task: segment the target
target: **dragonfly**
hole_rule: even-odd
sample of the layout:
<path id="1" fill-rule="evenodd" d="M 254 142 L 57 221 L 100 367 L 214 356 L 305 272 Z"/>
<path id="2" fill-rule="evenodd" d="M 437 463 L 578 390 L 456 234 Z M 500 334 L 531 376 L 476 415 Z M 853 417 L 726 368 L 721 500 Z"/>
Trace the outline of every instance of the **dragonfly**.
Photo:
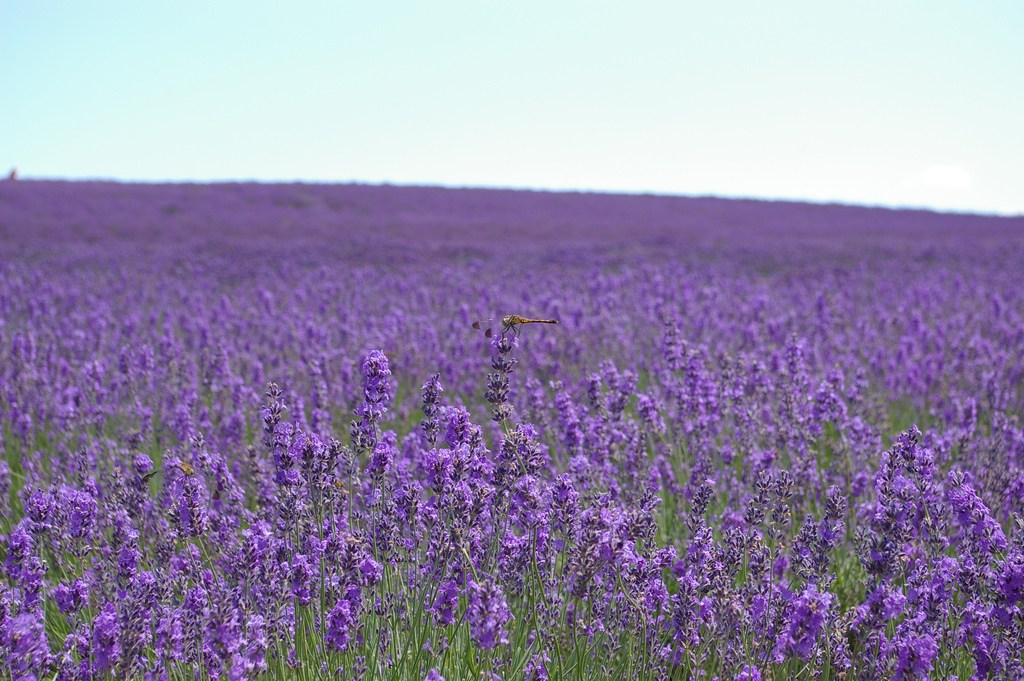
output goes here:
<path id="1" fill-rule="evenodd" d="M 500 319 L 502 334 L 510 332 L 517 336 L 520 334 L 522 325 L 538 323 L 543 324 L 558 324 L 559 322 L 553 319 L 538 319 L 528 318 L 516 315 L 506 315 Z M 486 337 L 491 338 L 494 330 L 491 325 L 494 319 L 487 319 L 478 321 L 472 323 L 473 329 L 483 330 Z"/>
<path id="2" fill-rule="evenodd" d="M 180 461 L 170 464 L 167 468 L 168 473 L 171 469 L 176 469 L 181 472 L 184 477 L 192 477 L 196 474 L 196 470 L 193 464 L 185 461 Z M 157 469 L 142 476 L 142 481 L 147 482 L 157 475 L 166 472 L 162 469 Z"/>

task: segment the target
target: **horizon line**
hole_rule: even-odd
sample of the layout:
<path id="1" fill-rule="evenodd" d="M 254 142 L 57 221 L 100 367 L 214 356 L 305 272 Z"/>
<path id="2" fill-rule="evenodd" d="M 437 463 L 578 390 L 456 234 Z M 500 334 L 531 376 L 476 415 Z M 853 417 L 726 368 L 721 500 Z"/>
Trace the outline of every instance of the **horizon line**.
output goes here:
<path id="1" fill-rule="evenodd" d="M 524 185 L 503 185 L 406 182 L 389 180 L 273 178 L 155 179 L 107 177 L 80 177 L 33 175 L 23 175 L 19 172 L 15 178 L 0 178 L 0 183 L 12 182 L 43 182 L 100 183 L 134 185 L 280 185 L 357 186 L 427 189 L 590 195 L 693 199 L 712 199 L 726 201 L 743 201 L 798 204 L 911 212 L 923 212 L 947 215 L 967 215 L 1001 218 L 1024 218 L 1024 208 L 1006 211 L 951 208 L 920 205 L 873 203 L 839 199 L 818 199 L 780 196 L 676 192 L 653 190 L 563 187 L 543 187 Z"/>

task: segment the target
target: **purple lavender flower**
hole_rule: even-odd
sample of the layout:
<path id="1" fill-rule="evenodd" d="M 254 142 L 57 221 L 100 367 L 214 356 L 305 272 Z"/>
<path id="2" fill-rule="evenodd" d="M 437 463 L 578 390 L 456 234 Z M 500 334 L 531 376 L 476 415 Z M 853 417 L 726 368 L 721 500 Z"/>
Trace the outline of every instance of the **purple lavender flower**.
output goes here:
<path id="1" fill-rule="evenodd" d="M 244 643 L 240 650 L 236 652 L 232 666 L 232 672 L 236 674 L 241 678 L 255 678 L 267 669 L 266 654 L 269 643 L 266 632 L 265 619 L 262 615 L 254 614 L 249 618 L 244 639 Z"/>
<path id="2" fill-rule="evenodd" d="M 301 482 L 301 472 L 300 467 L 304 452 L 307 448 L 307 435 L 300 431 L 291 423 L 283 422 L 276 426 L 271 439 L 275 472 L 274 480 L 278 484 L 284 486 L 298 486 Z"/>
<path id="3" fill-rule="evenodd" d="M 552 505 L 557 512 L 555 516 L 557 525 L 571 528 L 578 518 L 580 497 L 569 475 L 563 474 L 557 478 L 551 487 Z"/>
<path id="4" fill-rule="evenodd" d="M 440 375 L 435 372 L 422 387 L 422 410 L 424 417 L 422 425 L 427 442 L 430 447 L 434 447 L 440 426 L 438 420 L 441 409 L 441 394 L 445 391 L 440 382 Z"/>
<path id="5" fill-rule="evenodd" d="M 97 510 L 97 502 L 89 493 L 64 487 L 60 491 L 60 502 L 68 516 L 68 532 L 72 538 L 89 538 L 95 526 Z"/>
<path id="6" fill-rule="evenodd" d="M 762 681 L 762 676 L 760 671 L 757 667 L 750 665 L 745 665 L 736 678 L 736 681 Z"/>
<path id="7" fill-rule="evenodd" d="M 470 625 L 473 639 L 480 647 L 488 650 L 508 643 L 508 633 L 506 626 L 514 617 L 509 608 L 501 588 L 493 582 L 487 581 L 482 583 L 471 580 L 469 587 L 469 605 L 466 618 Z"/>
<path id="8" fill-rule="evenodd" d="M 831 594 L 819 592 L 814 585 L 810 585 L 798 596 L 793 599 L 789 606 L 789 613 L 786 624 L 776 639 L 774 654 L 774 660 L 781 663 L 787 655 L 795 655 L 806 661 L 809 660 L 814 651 L 818 636 L 826 620 L 830 606 L 834 598 Z"/>
<path id="9" fill-rule="evenodd" d="M 455 483 L 455 452 L 451 449 L 431 449 L 423 454 L 422 465 L 426 474 L 426 480 L 429 484 L 430 488 L 436 495 L 440 495 Z"/>
<path id="10" fill-rule="evenodd" d="M 296 440 L 292 447 L 298 447 L 298 455 L 303 477 L 310 488 L 320 494 L 325 491 L 328 477 L 333 471 L 337 446 L 333 448 L 315 434 L 302 433 Z"/>
<path id="11" fill-rule="evenodd" d="M 363 558 L 359 564 L 359 570 L 362 580 L 363 585 L 368 586 L 373 586 L 379 583 L 383 575 L 383 571 L 382 567 L 373 557 L 368 555 Z"/>
<path id="12" fill-rule="evenodd" d="M 203 488 L 197 476 L 183 473 L 172 486 L 172 491 L 170 516 L 173 524 L 181 536 L 186 537 L 200 536 L 206 533 L 208 522 L 208 515 L 203 493 Z"/>
<path id="13" fill-rule="evenodd" d="M 374 446 L 370 460 L 368 471 L 372 479 L 379 480 L 390 471 L 397 453 L 394 441 L 385 436 Z"/>
<path id="14" fill-rule="evenodd" d="M 1010 552 L 1002 563 L 997 576 L 997 591 L 1004 604 L 1008 607 L 1013 607 L 1024 600 L 1024 552 L 1016 548 Z"/>
<path id="15" fill-rule="evenodd" d="M 25 518 L 18 523 L 7 537 L 7 557 L 5 562 L 8 577 L 22 590 L 22 610 L 34 610 L 40 603 L 45 572 L 41 559 L 36 554 L 37 548 L 32 533 L 36 528 L 32 520 Z"/>
<path id="16" fill-rule="evenodd" d="M 387 404 L 393 397 L 393 389 L 390 382 L 391 371 L 387 357 L 381 350 L 374 350 L 367 355 L 362 364 L 362 377 L 363 401 L 356 410 L 357 421 L 353 421 L 351 430 L 352 444 L 358 450 L 372 450 L 377 441 L 377 424 L 382 420 L 388 409 Z"/>
<path id="17" fill-rule="evenodd" d="M 312 583 L 315 573 L 315 566 L 311 560 L 305 555 L 301 554 L 297 554 L 292 558 L 291 567 L 291 591 L 292 597 L 296 599 L 300 605 L 309 605 L 312 597 Z"/>
<path id="18" fill-rule="evenodd" d="M 10 467 L 6 460 L 0 458 L 0 517 L 8 516 L 11 482 L 11 472 Z M 4 442 L 2 434 L 0 434 L 0 450 L 4 449 Z"/>
<path id="19" fill-rule="evenodd" d="M 148 455 L 139 453 L 133 458 L 133 466 L 137 475 L 143 477 L 150 473 L 155 468 L 152 460 Z"/>
<path id="20" fill-rule="evenodd" d="M 159 659 L 166 661 L 182 660 L 185 655 L 185 649 L 186 637 L 180 610 L 164 607 L 156 620 L 154 647 Z"/>
<path id="21" fill-rule="evenodd" d="M 896 639 L 897 661 L 895 679 L 899 681 L 903 679 L 928 679 L 932 670 L 932 665 L 938 653 L 938 644 L 932 635 L 926 633 L 919 635 L 913 635 Z"/>
<path id="22" fill-rule="evenodd" d="M 961 525 L 972 541 L 972 545 L 982 555 L 988 555 L 996 551 L 1004 551 L 1007 547 L 1007 542 L 1001 526 L 991 515 L 990 511 L 968 482 L 962 472 L 950 471 L 947 480 L 948 487 L 946 495 L 948 502 Z"/>
<path id="23" fill-rule="evenodd" d="M 10 671 L 14 680 L 21 681 L 40 679 L 50 661 L 50 651 L 45 630 L 43 613 L 25 611 L 6 623 L 3 632 L 3 647 L 6 651 Z"/>
<path id="24" fill-rule="evenodd" d="M 518 344 L 518 338 L 516 333 L 502 333 L 491 338 L 492 354 L 492 365 L 494 372 L 488 374 L 485 398 L 491 406 L 493 419 L 500 423 L 510 418 L 512 414 L 512 407 L 509 402 L 510 388 L 510 377 L 518 360 L 512 356 L 512 352 Z"/>
<path id="25" fill-rule="evenodd" d="M 549 677 L 546 665 L 550 662 L 550 657 L 545 653 L 541 653 L 534 655 L 526 665 L 524 672 L 525 679 L 528 681 L 548 681 Z"/>
<path id="26" fill-rule="evenodd" d="M 28 518 L 30 518 L 40 530 L 46 528 L 52 527 L 57 521 L 57 516 L 58 502 L 53 494 L 39 490 L 35 490 L 29 496 L 25 506 L 25 512 Z"/>
<path id="27" fill-rule="evenodd" d="M 479 427 L 471 422 L 469 412 L 463 408 L 450 407 L 445 409 L 444 415 L 446 419 L 445 441 L 450 449 L 456 449 L 463 444 L 469 445 L 479 434 Z"/>
<path id="28" fill-rule="evenodd" d="M 664 433 L 666 428 L 664 420 L 661 415 L 661 405 L 656 397 L 648 394 L 639 394 L 637 400 L 637 410 L 643 422 L 652 433 L 659 434 Z"/>
<path id="29" fill-rule="evenodd" d="M 97 615 L 93 623 L 92 648 L 96 671 L 101 674 L 115 667 L 121 659 L 120 630 L 116 609 L 114 603 L 107 603 Z"/>
<path id="30" fill-rule="evenodd" d="M 198 662 L 202 654 L 210 622 L 211 610 L 211 602 L 208 590 L 201 586 L 194 586 L 185 593 L 184 602 L 177 616 L 181 618 L 184 651 L 188 659 L 194 662 Z"/>
<path id="31" fill-rule="evenodd" d="M 89 591 L 88 586 L 83 579 L 76 579 L 70 584 L 58 584 L 53 590 L 52 594 L 57 604 L 59 610 L 64 614 L 68 615 L 76 613 L 82 609 L 88 602 L 89 598 Z"/>
<path id="32" fill-rule="evenodd" d="M 450 580 L 440 585 L 437 595 L 430 607 L 428 611 L 432 613 L 437 624 L 443 627 L 451 625 L 454 621 L 458 606 L 459 594 L 457 581 Z"/>
<path id="33" fill-rule="evenodd" d="M 504 492 L 512 487 L 517 480 L 525 476 L 532 476 L 539 472 L 544 462 L 544 456 L 537 440 L 537 434 L 535 428 L 526 424 L 517 424 L 502 441 L 496 461 L 496 467 L 494 477 L 494 485 Z"/>
<path id="34" fill-rule="evenodd" d="M 352 636 L 356 618 L 349 600 L 341 598 L 334 605 L 327 618 L 327 629 L 324 636 L 327 643 L 336 651 L 343 652 L 348 649 Z"/>

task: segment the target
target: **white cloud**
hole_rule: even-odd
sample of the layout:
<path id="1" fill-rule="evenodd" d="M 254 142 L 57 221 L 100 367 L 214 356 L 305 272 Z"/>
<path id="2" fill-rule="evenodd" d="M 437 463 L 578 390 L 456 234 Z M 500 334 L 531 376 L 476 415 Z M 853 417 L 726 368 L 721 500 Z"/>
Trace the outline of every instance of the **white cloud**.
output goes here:
<path id="1" fill-rule="evenodd" d="M 969 170 L 961 166 L 955 165 L 930 165 L 905 178 L 904 183 L 910 187 L 928 189 L 937 189 L 949 191 L 965 191 L 973 188 L 973 177 Z"/>

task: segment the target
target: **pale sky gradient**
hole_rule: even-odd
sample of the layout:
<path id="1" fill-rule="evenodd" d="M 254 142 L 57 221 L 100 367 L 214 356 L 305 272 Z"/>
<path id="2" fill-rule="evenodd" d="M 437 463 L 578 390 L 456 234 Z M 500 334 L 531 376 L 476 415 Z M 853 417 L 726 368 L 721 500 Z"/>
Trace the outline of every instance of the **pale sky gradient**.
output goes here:
<path id="1" fill-rule="evenodd" d="M 0 0 L 0 174 L 15 166 L 24 177 L 105 178 L 128 180 L 260 180 L 351 181 L 750 196 L 1024 214 L 1024 2 L 959 0 L 646 2 L 258 2 Z"/>

